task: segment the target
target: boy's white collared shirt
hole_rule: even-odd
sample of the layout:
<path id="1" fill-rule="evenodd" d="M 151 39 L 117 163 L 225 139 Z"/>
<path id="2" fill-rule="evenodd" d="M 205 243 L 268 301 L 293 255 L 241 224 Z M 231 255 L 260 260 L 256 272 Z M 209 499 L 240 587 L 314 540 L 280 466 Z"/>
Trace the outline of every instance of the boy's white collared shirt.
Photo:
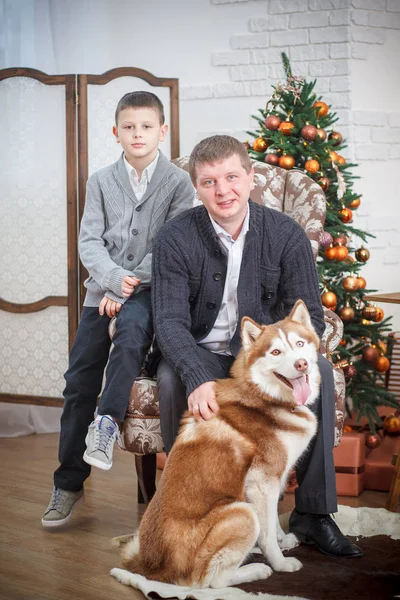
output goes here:
<path id="1" fill-rule="evenodd" d="M 215 353 L 222 354 L 231 355 L 229 348 L 231 340 L 235 333 L 237 327 L 239 314 L 237 294 L 237 290 L 246 235 L 249 229 L 249 208 L 247 208 L 247 212 L 239 235 L 236 240 L 210 217 L 213 226 L 222 244 L 228 250 L 228 259 L 227 272 L 222 301 L 220 310 L 212 330 L 199 344 L 201 346 Z"/>
<path id="2" fill-rule="evenodd" d="M 145 193 L 148 185 L 149 184 L 154 173 L 158 162 L 159 153 L 158 151 L 155 159 L 145 168 L 139 181 L 137 172 L 135 168 L 127 161 L 124 154 L 123 158 L 128 174 L 129 180 L 136 198 L 140 201 Z"/>

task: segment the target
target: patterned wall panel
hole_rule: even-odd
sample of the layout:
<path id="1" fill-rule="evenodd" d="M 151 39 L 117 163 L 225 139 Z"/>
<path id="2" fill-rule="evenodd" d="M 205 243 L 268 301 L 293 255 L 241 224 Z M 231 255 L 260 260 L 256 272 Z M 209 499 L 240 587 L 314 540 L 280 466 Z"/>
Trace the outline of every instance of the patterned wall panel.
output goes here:
<path id="1" fill-rule="evenodd" d="M 0 253 L 1 259 L 0 296 L 7 301 L 17 303 L 30 303 L 49 295 L 67 296 L 67 235 L 66 190 L 65 88 L 61 85 L 49 86 L 28 77 L 15 77 L 0 81 L 0 128 L 1 132 L 0 151 L 0 184 L 1 196 L 0 219 Z M 68 340 L 67 309 L 52 307 L 38 313 L 18 314 L 0 311 L 0 392 L 7 393 L 60 396 L 63 385 L 63 373 L 67 365 Z"/>
<path id="2" fill-rule="evenodd" d="M 108 165 L 117 160 L 121 152 L 121 146 L 116 142 L 112 132 L 114 121 L 115 110 L 119 100 L 126 93 L 140 90 L 149 91 L 157 95 L 164 105 L 166 124 L 170 124 L 170 102 L 169 98 L 170 92 L 168 88 L 152 86 L 145 81 L 135 77 L 120 77 L 102 85 L 88 85 L 88 138 L 89 160 L 89 175 L 99 169 Z M 170 159 L 170 139 L 169 132 L 160 146 L 163 153 Z"/>

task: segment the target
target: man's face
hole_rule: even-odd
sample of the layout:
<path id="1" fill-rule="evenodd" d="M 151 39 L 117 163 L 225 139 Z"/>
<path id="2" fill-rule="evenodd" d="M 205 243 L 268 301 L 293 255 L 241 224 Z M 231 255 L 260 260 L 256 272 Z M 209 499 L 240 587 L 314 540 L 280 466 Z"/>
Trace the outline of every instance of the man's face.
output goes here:
<path id="1" fill-rule="evenodd" d="M 240 226 L 244 219 L 247 211 L 247 204 L 250 192 L 254 187 L 254 168 L 249 173 L 242 167 L 239 155 L 235 154 L 230 157 L 214 163 L 201 164 L 196 166 L 196 181 L 195 185 L 200 199 L 212 217 L 221 227 L 229 229 Z"/>
<path id="2" fill-rule="evenodd" d="M 128 162 L 132 161 L 133 167 L 135 162 L 145 163 L 150 164 L 156 155 L 159 143 L 164 140 L 168 127 L 160 124 L 159 116 L 156 110 L 149 108 L 134 108 L 128 107 L 119 113 L 117 126 L 113 126 L 113 132 L 116 138 L 117 142 L 121 144 Z"/>

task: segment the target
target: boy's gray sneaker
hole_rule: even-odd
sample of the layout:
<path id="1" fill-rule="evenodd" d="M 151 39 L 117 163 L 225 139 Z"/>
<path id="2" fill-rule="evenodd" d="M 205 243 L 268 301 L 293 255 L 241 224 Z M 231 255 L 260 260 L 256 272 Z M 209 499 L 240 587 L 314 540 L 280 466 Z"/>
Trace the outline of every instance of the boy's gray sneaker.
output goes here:
<path id="1" fill-rule="evenodd" d="M 118 434 L 118 426 L 110 416 L 106 415 L 100 415 L 90 424 L 85 441 L 87 448 L 83 456 L 84 461 L 89 464 L 104 470 L 109 470 L 112 466 L 113 447 Z"/>
<path id="2" fill-rule="evenodd" d="M 50 502 L 44 514 L 41 522 L 44 527 L 56 527 L 61 526 L 67 523 L 71 516 L 73 508 L 78 504 L 83 501 L 84 495 L 84 489 L 76 492 L 64 490 L 60 488 L 54 487 Z"/>

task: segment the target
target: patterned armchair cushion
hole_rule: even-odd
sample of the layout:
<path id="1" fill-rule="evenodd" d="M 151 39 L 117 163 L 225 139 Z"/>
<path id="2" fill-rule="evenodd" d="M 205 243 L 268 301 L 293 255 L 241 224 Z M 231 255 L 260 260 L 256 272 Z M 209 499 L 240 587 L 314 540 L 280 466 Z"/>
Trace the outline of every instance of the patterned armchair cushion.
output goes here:
<path id="1" fill-rule="evenodd" d="M 310 240 L 315 258 L 317 255 L 319 238 L 324 226 L 325 216 L 325 197 L 319 185 L 301 171 L 287 171 L 281 168 L 254 161 L 255 177 L 255 187 L 251 194 L 252 199 L 256 202 L 288 214 L 302 226 Z M 122 449 L 139 454 L 149 454 L 163 451 L 163 446 L 159 422 L 159 411 L 156 385 L 155 381 L 147 378 L 138 378 L 133 386 L 119 444 Z M 329 360 L 342 335 L 343 323 L 333 311 L 325 310 L 325 321 L 327 326 L 321 342 L 320 350 Z M 339 443 L 343 427 L 345 388 L 343 371 L 334 369 L 336 418 L 335 445 Z M 171 161 L 188 172 L 189 157 L 181 157 Z M 110 335 L 114 326 L 110 324 Z M 200 201 L 196 198 L 194 204 Z"/>

